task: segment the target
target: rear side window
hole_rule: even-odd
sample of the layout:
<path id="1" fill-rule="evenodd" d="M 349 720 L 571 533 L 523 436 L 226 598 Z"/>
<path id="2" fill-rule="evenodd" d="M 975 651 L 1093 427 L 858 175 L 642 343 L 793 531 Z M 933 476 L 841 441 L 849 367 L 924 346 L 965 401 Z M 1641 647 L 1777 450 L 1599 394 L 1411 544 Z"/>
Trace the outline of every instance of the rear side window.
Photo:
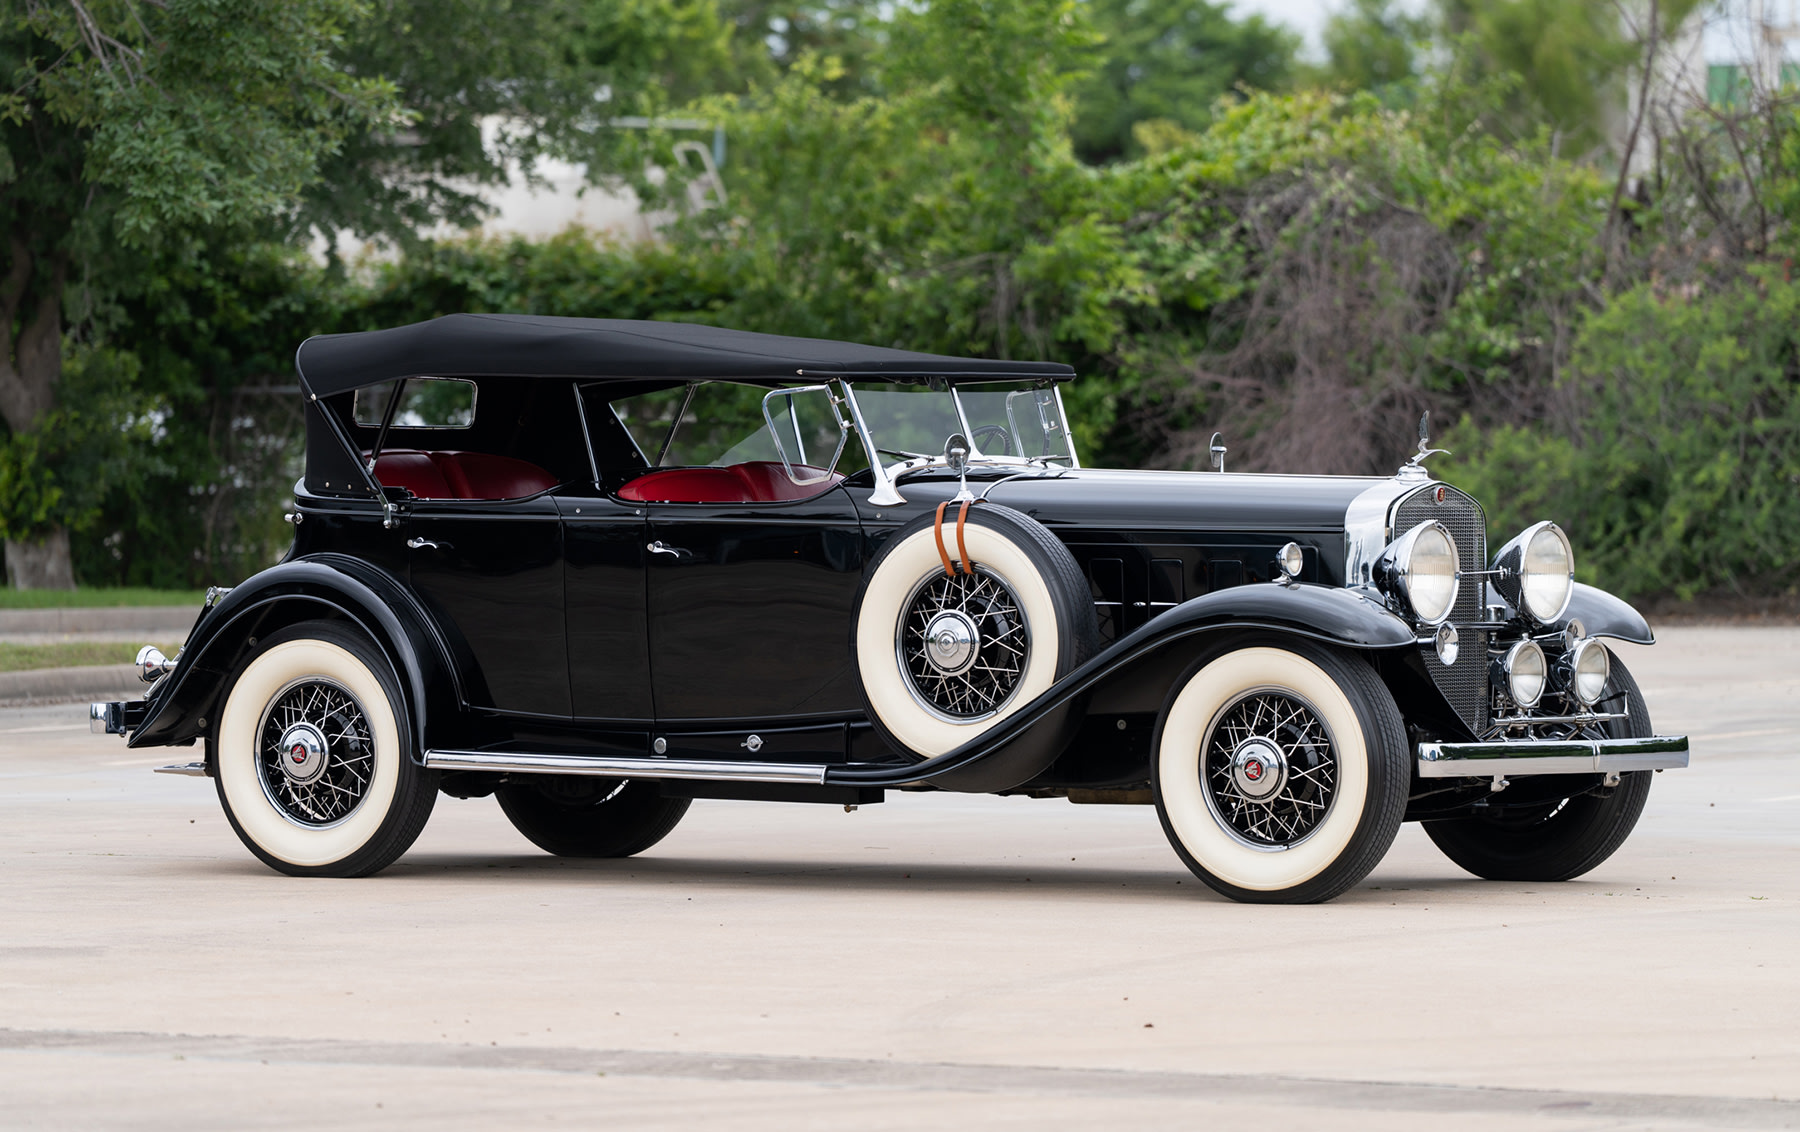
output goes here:
<path id="1" fill-rule="evenodd" d="M 410 378 L 403 382 L 404 388 L 392 421 L 392 427 L 406 429 L 466 429 L 474 424 L 476 404 L 476 383 L 467 380 L 438 378 Z M 388 382 L 357 390 L 355 395 L 354 414 L 357 425 L 372 428 L 379 427 L 399 383 Z"/>

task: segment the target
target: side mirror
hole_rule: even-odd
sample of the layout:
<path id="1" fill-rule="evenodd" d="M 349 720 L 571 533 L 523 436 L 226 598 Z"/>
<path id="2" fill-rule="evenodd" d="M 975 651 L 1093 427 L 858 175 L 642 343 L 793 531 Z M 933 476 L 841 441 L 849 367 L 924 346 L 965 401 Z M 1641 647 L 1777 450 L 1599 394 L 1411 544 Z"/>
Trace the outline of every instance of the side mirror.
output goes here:
<path id="1" fill-rule="evenodd" d="M 969 441 L 962 433 L 954 433 L 947 439 L 945 447 L 945 457 L 950 469 L 960 475 L 966 471 L 970 449 Z"/>

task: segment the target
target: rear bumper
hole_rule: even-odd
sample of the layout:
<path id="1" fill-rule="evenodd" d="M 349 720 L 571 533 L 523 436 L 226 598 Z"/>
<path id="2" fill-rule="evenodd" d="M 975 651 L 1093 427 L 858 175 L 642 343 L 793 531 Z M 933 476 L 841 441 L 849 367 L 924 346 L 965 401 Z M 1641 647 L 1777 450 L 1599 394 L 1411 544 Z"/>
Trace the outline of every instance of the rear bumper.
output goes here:
<path id="1" fill-rule="evenodd" d="M 1682 768 L 1689 765 L 1689 744 L 1686 736 L 1659 736 L 1655 737 L 1595 740 L 1529 740 L 1475 743 L 1421 743 L 1417 749 L 1418 772 L 1421 778 L 1481 777 L 1545 774 L 1586 774 Z"/>
<path id="2" fill-rule="evenodd" d="M 145 717 L 146 703 L 141 701 L 94 702 L 90 704 L 90 729 L 91 733 L 125 735 L 142 724 Z"/>

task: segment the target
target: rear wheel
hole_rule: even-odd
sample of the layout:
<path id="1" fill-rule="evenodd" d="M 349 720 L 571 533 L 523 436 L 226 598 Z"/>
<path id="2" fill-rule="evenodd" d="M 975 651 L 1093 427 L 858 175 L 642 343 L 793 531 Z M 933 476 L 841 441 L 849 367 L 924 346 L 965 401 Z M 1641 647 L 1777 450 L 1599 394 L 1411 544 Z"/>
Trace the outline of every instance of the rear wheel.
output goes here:
<path id="1" fill-rule="evenodd" d="M 495 792 L 501 808 L 518 831 L 539 848 L 558 856 L 584 858 L 627 857 L 648 849 L 670 832 L 689 809 L 690 799 L 661 797 L 656 781 L 608 778 L 544 776 L 540 781 L 504 784 Z"/>
<path id="2" fill-rule="evenodd" d="M 234 675 L 216 734 L 217 792 L 232 828 L 258 859 L 286 874 L 344 877 L 365 876 L 383 869 L 412 846 L 434 807 L 437 776 L 410 758 L 410 735 L 404 702 L 386 659 L 364 636 L 336 622 L 307 622 L 274 633 Z"/>
<path id="3" fill-rule="evenodd" d="M 1493 806 L 1489 814 L 1423 822 L 1427 835 L 1452 861 L 1473 874 L 1491 880 L 1550 882 L 1572 879 L 1591 871 L 1615 853 L 1633 830 L 1646 804 L 1653 771 L 1624 772 L 1618 784 L 1528 807 Z M 1609 694 L 1625 693 L 1628 719 L 1611 721 L 1605 730 L 1610 738 L 1647 737 L 1654 733 L 1639 687 L 1619 659 L 1612 657 Z"/>
<path id="4" fill-rule="evenodd" d="M 1153 746 L 1152 787 L 1164 829 L 1182 861 L 1209 887 L 1240 902 L 1304 903 L 1330 900 L 1364 879 L 1391 846 L 1404 816 L 1408 778 L 1404 732 L 1397 708 L 1384 685 L 1360 658 L 1302 641 L 1282 640 L 1245 641 L 1203 657 L 1175 687 L 1159 723 Z"/>

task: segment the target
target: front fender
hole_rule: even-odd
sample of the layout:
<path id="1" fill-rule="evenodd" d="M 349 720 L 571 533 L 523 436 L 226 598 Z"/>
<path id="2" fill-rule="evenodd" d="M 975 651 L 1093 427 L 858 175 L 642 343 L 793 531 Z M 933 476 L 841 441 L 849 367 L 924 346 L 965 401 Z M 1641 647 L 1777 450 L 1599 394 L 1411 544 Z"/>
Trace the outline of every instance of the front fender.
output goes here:
<path id="1" fill-rule="evenodd" d="M 399 580 L 361 560 L 328 553 L 278 564 L 241 583 L 203 614 L 185 644 L 175 669 L 147 695 L 145 720 L 128 738 L 130 748 L 184 743 L 208 734 L 226 690 L 226 682 L 255 646 L 253 641 L 289 624 L 316 618 L 347 620 L 364 630 L 388 659 L 404 697 L 419 751 L 427 747 L 430 717 L 456 711 L 460 692 L 449 651 L 428 615 Z"/>
<path id="2" fill-rule="evenodd" d="M 1608 592 L 1587 584 L 1575 583 L 1564 618 L 1560 624 L 1565 625 L 1571 620 L 1580 620 L 1588 636 L 1616 638 L 1631 643 L 1649 645 L 1654 643 L 1654 635 L 1645 617 L 1630 604 Z"/>
<path id="3" fill-rule="evenodd" d="M 1184 602 L 1106 648 L 992 729 L 954 751 L 905 767 L 874 769 L 833 769 L 826 772 L 827 784 L 895 787 L 923 783 L 951 790 L 975 792 L 1001 791 L 1031 780 L 1051 764 L 1066 745 L 1072 730 L 1067 724 L 1090 707 L 1111 711 L 1160 710 L 1171 681 L 1213 634 L 1226 631 L 1269 630 L 1355 649 L 1390 649 L 1415 645 L 1417 637 L 1411 625 L 1383 606 L 1351 590 L 1308 584 L 1262 584 L 1225 589 Z"/>

